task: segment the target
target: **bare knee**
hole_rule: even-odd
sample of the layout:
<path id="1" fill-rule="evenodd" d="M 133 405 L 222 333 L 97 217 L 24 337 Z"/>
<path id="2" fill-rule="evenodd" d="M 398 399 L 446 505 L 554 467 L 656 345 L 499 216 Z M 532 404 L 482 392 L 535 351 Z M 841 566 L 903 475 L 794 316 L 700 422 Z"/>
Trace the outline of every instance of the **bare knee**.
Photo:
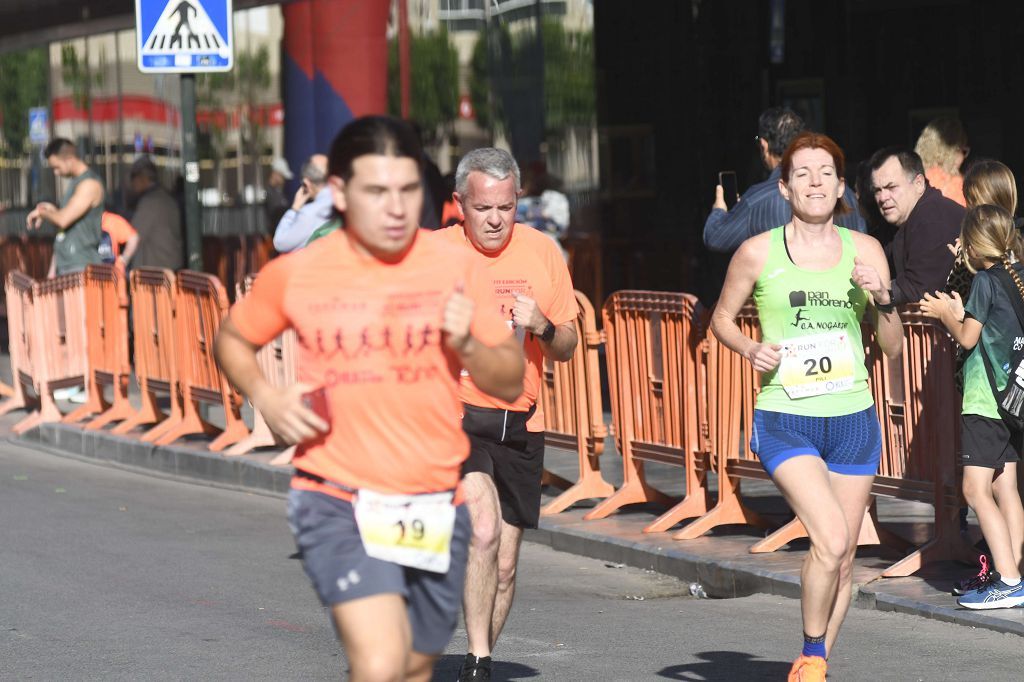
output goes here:
<path id="1" fill-rule="evenodd" d="M 406 662 L 403 657 L 387 652 L 366 652 L 351 658 L 351 681 L 356 682 L 399 682 L 405 678 Z"/>
<path id="2" fill-rule="evenodd" d="M 993 496 L 992 483 L 969 479 L 966 476 L 963 482 L 963 492 L 965 500 L 970 507 L 975 508 L 981 503 L 992 500 Z"/>
<path id="3" fill-rule="evenodd" d="M 831 572 L 841 573 L 845 567 L 848 572 L 852 563 L 852 556 L 849 545 L 848 532 L 845 526 L 836 529 L 825 537 L 812 541 L 810 552 L 814 560 Z"/>
<path id="4" fill-rule="evenodd" d="M 480 552 L 492 554 L 497 551 L 500 539 L 501 522 L 497 500 L 497 493 L 490 478 L 483 474 L 469 474 L 465 480 L 466 503 L 470 513 L 472 529 L 471 548 L 474 552 Z"/>
<path id="5" fill-rule="evenodd" d="M 517 570 L 516 561 L 508 564 L 499 563 L 498 570 L 498 591 L 507 591 L 514 586 Z"/>

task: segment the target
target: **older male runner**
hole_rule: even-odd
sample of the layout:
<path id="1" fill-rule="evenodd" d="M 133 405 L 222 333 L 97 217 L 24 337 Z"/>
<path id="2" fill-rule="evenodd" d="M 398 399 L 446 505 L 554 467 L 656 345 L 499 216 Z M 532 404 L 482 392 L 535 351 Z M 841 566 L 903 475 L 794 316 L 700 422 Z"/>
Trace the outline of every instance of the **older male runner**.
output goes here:
<path id="1" fill-rule="evenodd" d="M 485 393 L 513 402 L 522 391 L 523 359 L 515 340 L 499 316 L 487 272 L 471 254 L 425 238 L 418 228 L 422 195 L 419 142 L 405 123 L 385 117 L 364 117 L 347 125 L 332 144 L 329 179 L 336 209 L 344 215 L 346 227 L 297 252 L 273 260 L 257 277 L 252 294 L 233 308 L 217 339 L 217 357 L 230 381 L 250 397 L 271 428 L 289 442 L 299 443 L 289 498 L 289 520 L 302 554 L 305 570 L 332 617 L 349 662 L 351 680 L 428 680 L 456 625 L 471 529 L 458 481 L 470 446 L 460 426 L 459 377 L 463 369 Z M 284 389 L 271 387 L 258 369 L 256 350 L 291 326 L 299 336 L 299 385 Z"/>
<path id="2" fill-rule="evenodd" d="M 471 439 L 471 454 L 464 467 L 464 485 L 473 526 L 464 596 L 464 609 L 469 648 L 460 676 L 460 680 L 490 680 L 491 652 L 507 618 L 514 595 L 516 568 L 523 529 L 538 526 L 544 450 L 544 419 L 537 405 L 544 356 L 560 362 L 571 358 L 577 343 L 574 321 L 579 312 L 568 270 L 558 247 L 548 236 L 529 226 L 513 222 L 520 188 L 519 167 L 508 152 L 491 148 L 473 150 L 460 161 L 456 173 L 456 199 L 465 222 L 434 233 L 436 239 L 469 246 L 491 274 L 501 313 L 522 345 L 526 361 L 523 394 L 514 402 L 486 395 L 472 377 L 463 377 L 461 396 L 464 404 L 463 428 Z"/>

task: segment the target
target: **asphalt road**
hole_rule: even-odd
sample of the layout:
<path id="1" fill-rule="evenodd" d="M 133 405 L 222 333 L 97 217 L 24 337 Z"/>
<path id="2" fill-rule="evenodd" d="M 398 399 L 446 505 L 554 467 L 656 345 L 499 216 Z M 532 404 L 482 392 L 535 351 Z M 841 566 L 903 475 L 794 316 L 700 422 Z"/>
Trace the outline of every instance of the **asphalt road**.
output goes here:
<path id="1" fill-rule="evenodd" d="M 0 455 L 0 680 L 297 680 L 338 679 L 345 663 L 325 615 L 300 568 L 286 524 L 282 499 L 155 478 L 2 443 Z M 688 596 L 686 585 L 665 576 L 578 557 L 528 543 L 524 547 L 518 599 L 496 655 L 496 680 L 781 680 L 800 645 L 799 608 L 797 601 L 762 595 L 732 600 L 700 600 Z M 853 609 L 832 660 L 831 680 L 1021 680 L 1021 638 L 902 615 Z M 461 629 L 438 667 L 437 680 L 451 680 L 466 648 Z"/>

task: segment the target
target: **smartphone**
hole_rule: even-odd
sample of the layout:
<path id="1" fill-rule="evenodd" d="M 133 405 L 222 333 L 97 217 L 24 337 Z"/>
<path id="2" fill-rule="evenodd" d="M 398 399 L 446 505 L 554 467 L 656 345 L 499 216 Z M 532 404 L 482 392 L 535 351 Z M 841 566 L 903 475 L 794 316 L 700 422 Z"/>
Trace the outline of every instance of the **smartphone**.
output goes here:
<path id="1" fill-rule="evenodd" d="M 726 205 L 730 210 L 734 207 L 737 202 L 738 196 L 738 191 L 737 180 L 735 171 L 722 171 L 718 173 L 718 184 L 723 187 L 723 194 Z"/>
<path id="2" fill-rule="evenodd" d="M 329 424 L 331 423 L 329 406 L 324 387 L 320 387 L 311 391 L 302 394 L 302 399 L 304 406 L 312 411 Z"/>

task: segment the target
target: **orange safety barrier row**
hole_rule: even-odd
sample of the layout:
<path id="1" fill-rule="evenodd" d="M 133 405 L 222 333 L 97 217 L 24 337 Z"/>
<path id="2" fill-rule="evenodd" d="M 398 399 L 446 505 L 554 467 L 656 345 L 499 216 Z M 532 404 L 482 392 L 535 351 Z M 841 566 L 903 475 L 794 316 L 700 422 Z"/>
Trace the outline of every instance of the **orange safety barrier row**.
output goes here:
<path id="1" fill-rule="evenodd" d="M 32 412 L 11 429 L 20 434 L 45 422 L 59 421 L 63 417 L 53 399 L 53 391 L 60 388 L 80 386 L 86 381 L 88 369 L 85 287 L 85 273 L 77 273 L 37 282 L 22 273 L 16 272 L 8 274 L 9 331 L 12 347 L 12 371 L 15 377 L 14 396 L 0 407 L 0 415 L 15 409 L 33 408 Z M 36 395 L 31 398 L 26 392 L 27 387 Z"/>
<path id="2" fill-rule="evenodd" d="M 159 425 L 155 437 L 152 430 L 147 434 L 156 445 L 166 445 L 186 436 L 202 433 L 216 437 L 208 446 L 211 451 L 219 451 L 250 435 L 240 415 L 241 397 L 222 374 L 213 356 L 213 344 L 222 319 L 227 312 L 228 302 L 225 290 L 217 278 L 211 275 L 186 270 L 178 272 L 175 278 L 175 326 L 176 360 L 182 407 L 180 415 L 173 415 Z M 220 407 L 225 414 L 225 427 L 221 430 L 200 418 L 199 402 Z"/>
<path id="3" fill-rule="evenodd" d="M 98 429 L 113 421 L 123 420 L 135 413 L 128 400 L 128 382 L 131 371 L 128 352 L 127 294 L 123 272 L 111 265 L 88 265 L 84 273 L 85 310 L 87 322 L 87 402 L 63 418 L 64 423 L 76 423 L 90 416 L 96 416 L 84 426 L 88 430 Z M 108 404 L 104 394 L 104 386 L 112 386 L 113 402 Z"/>
<path id="4" fill-rule="evenodd" d="M 623 458 L 624 481 L 621 488 L 585 515 L 585 519 L 603 518 L 627 504 L 654 502 L 671 508 L 645 528 L 644 532 L 664 531 L 682 520 L 704 514 L 708 508 L 706 449 L 700 427 L 705 411 L 702 374 L 695 351 L 699 341 L 693 321 L 693 304 L 683 294 L 645 291 L 620 291 L 613 294 L 604 305 L 603 314 L 611 405 L 616 441 Z M 644 471 L 644 461 L 658 462 L 683 468 L 686 493 L 684 499 L 673 506 L 673 500 L 647 483 Z"/>
<path id="5" fill-rule="evenodd" d="M 545 470 L 544 483 L 561 487 L 564 491 L 541 510 L 542 515 L 556 514 L 582 500 L 608 498 L 614 491 L 614 487 L 602 478 L 599 459 L 604 450 L 604 440 L 608 432 L 604 422 L 601 393 L 598 350 L 603 338 L 596 328 L 596 316 L 592 305 L 582 292 L 575 291 L 579 312 L 576 321 L 578 345 L 572 359 L 567 362 L 554 362 L 546 358 L 540 400 L 545 418 L 546 446 L 574 450 L 578 453 L 579 473 L 577 481 L 573 484 Z"/>
<path id="6" fill-rule="evenodd" d="M 276 339 L 262 347 L 257 354 L 257 360 L 264 376 L 271 385 L 277 387 L 285 387 L 297 383 L 297 338 L 294 330 L 288 329 Z M 230 456 L 245 454 L 258 447 L 269 447 L 275 445 L 277 441 L 260 412 L 254 407 L 253 429 L 249 436 L 225 450 L 224 454 Z M 279 466 L 289 464 L 296 449 L 292 446 L 286 449 L 271 460 L 270 464 Z M 249 276 L 236 288 L 236 301 L 244 298 L 251 289 L 255 277 Z"/>

